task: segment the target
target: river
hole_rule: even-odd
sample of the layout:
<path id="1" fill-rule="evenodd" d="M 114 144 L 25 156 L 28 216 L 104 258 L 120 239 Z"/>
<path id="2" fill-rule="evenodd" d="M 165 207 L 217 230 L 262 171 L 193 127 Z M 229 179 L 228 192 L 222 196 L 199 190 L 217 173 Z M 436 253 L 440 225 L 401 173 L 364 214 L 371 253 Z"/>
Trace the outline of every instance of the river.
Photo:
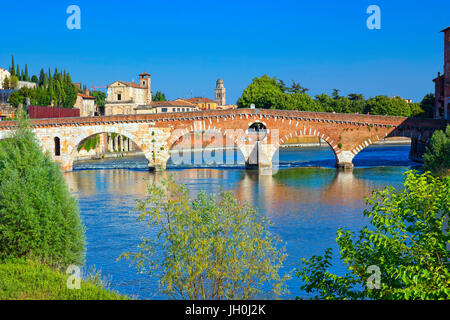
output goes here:
<path id="1" fill-rule="evenodd" d="M 375 189 L 391 185 L 401 187 L 404 172 L 418 164 L 408 160 L 409 145 L 379 145 L 366 148 L 354 160 L 355 170 L 347 172 L 337 171 L 334 167 L 334 155 L 329 147 L 282 149 L 279 153 L 279 171 L 275 176 L 263 175 L 244 169 L 240 155 L 236 153 L 237 165 L 203 165 L 199 166 L 175 165 L 170 161 L 166 173 L 153 173 L 146 171 L 147 163 L 143 157 L 100 160 L 79 163 L 74 166 L 75 171 L 65 175 L 73 194 L 78 198 L 82 219 L 86 227 L 87 246 L 85 270 L 98 270 L 114 290 L 138 299 L 163 299 L 168 298 L 158 292 L 158 279 L 144 274 L 137 274 L 127 261 L 116 261 L 121 253 L 135 251 L 143 234 L 151 235 L 144 225 L 136 221 L 136 215 L 133 211 L 136 201 L 145 197 L 147 184 L 170 174 L 180 183 L 186 184 L 193 196 L 201 190 L 217 193 L 222 188 L 233 191 L 237 198 L 252 204 L 272 221 L 271 231 L 275 232 L 285 242 L 288 256 L 281 272 L 289 272 L 299 267 L 301 258 L 324 253 L 325 248 L 332 247 L 335 253 L 333 272 L 342 273 L 344 269 L 337 256 L 338 250 L 335 240 L 337 229 L 341 227 L 353 231 L 360 229 L 368 223 L 362 212 L 366 207 L 364 199 Z M 290 294 L 283 298 L 290 299 L 306 295 L 298 289 L 301 283 L 294 275 L 288 282 Z"/>

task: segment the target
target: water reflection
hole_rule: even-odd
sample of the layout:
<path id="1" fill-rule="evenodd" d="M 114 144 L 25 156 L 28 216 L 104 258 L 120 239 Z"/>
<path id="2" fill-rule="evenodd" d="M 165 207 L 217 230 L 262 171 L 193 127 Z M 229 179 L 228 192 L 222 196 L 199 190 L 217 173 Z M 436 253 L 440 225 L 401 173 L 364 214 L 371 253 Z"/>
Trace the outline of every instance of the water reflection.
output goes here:
<path id="1" fill-rule="evenodd" d="M 301 258 L 324 253 L 324 248 L 331 247 L 338 251 L 335 243 L 336 231 L 340 227 L 355 231 L 368 223 L 362 213 L 365 207 L 364 196 L 368 196 L 375 189 L 383 188 L 389 184 L 399 188 L 403 179 L 402 174 L 410 166 L 382 167 L 369 167 L 344 172 L 329 168 L 310 168 L 300 167 L 280 170 L 275 176 L 261 175 L 254 171 L 249 171 L 238 168 L 230 169 L 210 168 L 174 169 L 161 173 L 151 173 L 146 171 L 121 169 L 113 170 L 83 170 L 67 173 L 66 177 L 72 191 L 78 198 L 83 221 L 87 228 L 87 267 L 94 266 L 110 277 L 112 287 L 123 293 L 137 296 L 144 299 L 160 299 L 165 297 L 157 292 L 157 279 L 144 275 L 139 275 L 124 261 L 115 261 L 122 252 L 135 250 L 143 234 L 149 235 L 149 230 L 136 221 L 136 214 L 133 210 L 137 199 L 142 199 L 146 196 L 147 184 L 159 181 L 171 174 L 177 182 L 187 185 L 192 197 L 202 190 L 209 192 L 218 192 L 222 189 L 231 190 L 239 200 L 248 202 L 272 221 L 271 231 L 279 235 L 286 244 L 288 257 L 283 270 L 287 272 L 299 266 Z M 291 294 L 288 299 L 303 294 L 297 290 L 301 282 L 294 277 L 289 283 Z M 310 149 L 306 157 L 310 163 L 323 156 L 320 149 L 315 156 Z M 302 150 L 298 150 L 296 154 L 290 149 L 288 158 L 303 160 Z M 398 153 L 399 159 L 403 159 L 410 149 L 400 148 L 389 153 Z M 382 147 L 370 155 L 382 160 L 385 153 Z M 336 259 L 336 267 L 332 271 L 340 273 L 344 270 Z M 281 153 L 280 161 L 289 162 Z"/>

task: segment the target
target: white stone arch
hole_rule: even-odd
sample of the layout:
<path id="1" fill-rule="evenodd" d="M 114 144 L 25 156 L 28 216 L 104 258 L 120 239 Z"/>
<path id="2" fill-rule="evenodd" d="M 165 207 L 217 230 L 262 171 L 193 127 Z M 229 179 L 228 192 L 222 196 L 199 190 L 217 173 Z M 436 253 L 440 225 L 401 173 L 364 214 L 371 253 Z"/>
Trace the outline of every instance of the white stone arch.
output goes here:
<path id="1" fill-rule="evenodd" d="M 122 127 L 118 126 L 110 125 L 100 125 L 96 126 L 90 126 L 89 128 L 83 127 L 79 127 L 78 133 L 73 140 L 70 136 L 64 135 L 60 136 L 61 142 L 63 144 L 63 139 L 68 142 L 68 155 L 67 160 L 71 167 L 76 156 L 78 152 L 78 148 L 82 142 L 89 138 L 100 134 L 107 133 L 115 133 L 125 137 L 129 139 L 135 143 L 141 150 L 148 161 L 150 166 L 154 162 L 153 159 L 152 150 L 150 150 L 142 140 L 132 133 Z"/>

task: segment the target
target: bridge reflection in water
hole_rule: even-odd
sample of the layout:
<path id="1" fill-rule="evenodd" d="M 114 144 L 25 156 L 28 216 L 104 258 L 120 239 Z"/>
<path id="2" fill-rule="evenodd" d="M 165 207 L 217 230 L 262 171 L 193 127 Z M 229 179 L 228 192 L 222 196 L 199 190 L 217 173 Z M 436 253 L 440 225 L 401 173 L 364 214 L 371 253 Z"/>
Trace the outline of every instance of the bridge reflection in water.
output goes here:
<path id="1" fill-rule="evenodd" d="M 403 173 L 409 166 L 388 167 L 357 168 L 352 171 L 338 171 L 331 168 L 294 168 L 281 170 L 274 176 L 260 175 L 256 172 L 238 168 L 233 169 L 197 168 L 159 172 L 120 169 L 116 170 L 85 170 L 66 173 L 66 178 L 71 189 L 78 198 L 82 218 L 87 228 L 87 268 L 95 267 L 110 277 L 111 287 L 123 293 L 134 295 L 139 294 L 139 298 L 161 299 L 165 297 L 157 292 L 157 278 L 138 274 L 124 261 L 116 262 L 117 258 L 121 253 L 132 250 L 136 247 L 143 235 L 152 236 L 152 232 L 136 221 L 136 214 L 131 213 L 136 204 L 135 200 L 145 198 L 148 182 L 158 182 L 169 175 L 173 175 L 176 181 L 186 184 L 193 197 L 202 189 L 211 192 L 219 192 L 221 188 L 232 191 L 239 200 L 248 202 L 271 220 L 272 224 L 271 230 L 285 240 L 288 257 L 283 271 L 289 271 L 299 266 L 300 258 L 322 253 L 328 246 L 336 249 L 335 238 L 336 230 L 341 227 L 355 231 L 368 223 L 362 214 L 365 207 L 364 196 L 370 195 L 371 191 L 389 184 L 400 187 Z M 300 283 L 295 277 L 288 282 L 292 298 L 299 294 L 298 290 Z M 399 148 L 397 152 L 408 158 L 408 148 Z M 386 148 L 379 148 L 378 157 L 386 153 Z M 334 272 L 342 272 L 342 267 L 338 263 Z"/>

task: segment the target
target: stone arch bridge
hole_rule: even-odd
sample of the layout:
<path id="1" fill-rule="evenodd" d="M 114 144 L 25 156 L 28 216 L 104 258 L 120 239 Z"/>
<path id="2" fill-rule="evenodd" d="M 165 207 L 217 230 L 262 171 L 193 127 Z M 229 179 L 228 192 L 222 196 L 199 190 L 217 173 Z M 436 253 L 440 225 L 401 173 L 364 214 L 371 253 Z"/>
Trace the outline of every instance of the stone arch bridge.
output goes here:
<path id="1" fill-rule="evenodd" d="M 31 121 L 31 125 L 43 149 L 51 154 L 54 160 L 61 163 L 62 170 L 71 171 L 74 159 L 81 143 L 91 136 L 104 133 L 116 133 L 131 139 L 143 152 L 148 161 L 150 170 L 164 170 L 172 148 L 181 137 L 195 133 L 215 132 L 235 144 L 243 154 L 247 164 L 251 166 L 252 154 L 257 154 L 256 161 L 252 166 L 265 167 L 272 167 L 272 158 L 279 146 L 292 137 L 299 136 L 317 136 L 326 141 L 334 152 L 337 168 L 353 168 L 352 160 L 364 148 L 386 137 L 400 136 L 412 138 L 410 158 L 416 161 L 420 159 L 434 131 L 440 129 L 444 129 L 448 121 L 439 120 L 353 114 L 342 114 L 262 109 L 236 109 L 234 110 L 221 110 L 178 113 L 71 118 L 43 119 Z M 11 121 L 0 122 L 0 139 L 6 138 L 15 127 L 15 123 Z M 256 123 L 265 128 L 264 134 L 254 134 L 249 128 Z"/>

